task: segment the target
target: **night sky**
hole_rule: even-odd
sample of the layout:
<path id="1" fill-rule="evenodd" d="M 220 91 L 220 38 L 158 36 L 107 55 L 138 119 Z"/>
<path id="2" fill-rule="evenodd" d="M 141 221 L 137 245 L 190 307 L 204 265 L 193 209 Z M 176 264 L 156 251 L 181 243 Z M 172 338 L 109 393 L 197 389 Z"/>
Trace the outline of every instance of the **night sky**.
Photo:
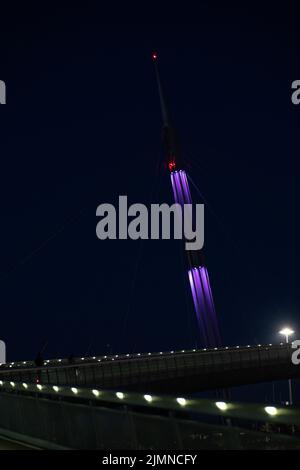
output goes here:
<path id="1" fill-rule="evenodd" d="M 82 3 L 82 8 L 46 6 L 42 10 L 30 8 L 1 12 L 0 51 L 0 78 L 7 84 L 7 105 L 0 108 L 1 205 L 0 286 L 1 338 L 7 342 L 8 359 L 32 359 L 46 340 L 45 357 L 125 352 L 155 351 L 199 346 L 196 324 L 184 267 L 184 254 L 179 241 L 99 241 L 95 236 L 97 206 L 103 202 L 116 203 L 119 195 L 128 195 L 129 203 L 172 202 L 171 184 L 163 163 L 160 108 L 151 55 L 153 49 L 159 53 L 161 75 L 181 141 L 187 170 L 207 202 L 205 209 L 205 253 L 225 345 L 268 343 L 279 341 L 278 331 L 286 322 L 300 334 L 299 252 L 299 138 L 300 108 L 291 103 L 291 82 L 300 78 L 300 38 L 297 12 L 247 7 L 212 7 L 209 2 L 199 2 L 197 9 L 184 3 L 183 10 L 144 5 L 142 10 L 116 5 L 109 11 L 93 3 Z M 194 201 L 201 202 L 199 194 L 193 191 Z"/>

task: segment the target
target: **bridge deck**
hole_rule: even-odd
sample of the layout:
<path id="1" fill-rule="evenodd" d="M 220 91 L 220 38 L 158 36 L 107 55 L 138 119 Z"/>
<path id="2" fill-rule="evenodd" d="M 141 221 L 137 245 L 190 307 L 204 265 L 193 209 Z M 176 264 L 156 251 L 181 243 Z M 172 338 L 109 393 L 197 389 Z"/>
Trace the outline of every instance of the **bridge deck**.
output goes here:
<path id="1" fill-rule="evenodd" d="M 129 355 L 97 358 L 83 358 L 70 364 L 67 360 L 47 361 L 43 367 L 37 368 L 31 363 L 18 363 L 8 364 L 0 367 L 0 379 L 22 382 L 38 382 L 48 384 L 75 385 L 86 387 L 91 387 L 95 386 L 107 389 L 136 390 L 134 391 L 169 393 L 191 392 L 242 385 L 245 384 L 278 380 L 289 378 L 300 377 L 300 367 L 293 365 L 291 361 L 292 350 L 290 344 L 280 344 L 249 347 L 221 348 L 212 350 L 196 350 L 127 356 Z"/>

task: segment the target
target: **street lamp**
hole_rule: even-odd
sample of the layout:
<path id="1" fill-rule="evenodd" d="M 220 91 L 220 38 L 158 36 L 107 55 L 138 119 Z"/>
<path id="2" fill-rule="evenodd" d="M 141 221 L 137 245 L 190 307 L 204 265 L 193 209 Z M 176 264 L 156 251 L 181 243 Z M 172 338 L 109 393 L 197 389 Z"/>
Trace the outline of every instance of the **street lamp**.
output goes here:
<path id="1" fill-rule="evenodd" d="M 295 332 L 289 328 L 287 327 L 286 327 L 279 331 L 279 334 L 284 335 L 286 339 L 286 343 L 290 342 L 289 341 L 289 336 L 293 335 Z"/>
<path id="2" fill-rule="evenodd" d="M 290 342 L 289 341 L 289 336 L 293 335 L 295 332 L 291 329 L 287 327 L 285 327 L 279 331 L 279 334 L 284 335 L 286 339 L 286 343 Z M 289 392 L 289 404 L 291 405 L 293 404 L 292 391 L 292 386 L 291 379 L 288 380 Z"/>

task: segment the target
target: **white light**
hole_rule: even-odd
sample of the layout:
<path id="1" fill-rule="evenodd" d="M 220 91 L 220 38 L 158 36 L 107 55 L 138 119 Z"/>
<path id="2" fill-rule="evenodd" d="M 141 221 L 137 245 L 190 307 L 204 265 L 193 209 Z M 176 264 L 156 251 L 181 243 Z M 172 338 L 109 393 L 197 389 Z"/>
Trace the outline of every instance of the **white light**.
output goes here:
<path id="1" fill-rule="evenodd" d="M 151 353 L 149 351 L 148 356 L 151 356 Z"/>
<path id="2" fill-rule="evenodd" d="M 23 364 L 26 364 L 26 361 L 24 361 Z"/>
<path id="3" fill-rule="evenodd" d="M 289 336 L 295 333 L 294 331 L 287 327 L 286 327 L 279 331 L 279 335 L 280 334 L 287 336 L 287 335 Z"/>
<path id="4" fill-rule="evenodd" d="M 3 386 L 3 381 L 0 381 L 0 385 Z"/>
<path id="5" fill-rule="evenodd" d="M 37 386 L 38 390 L 42 390 L 42 388 L 43 388 L 41 384 L 37 384 Z"/>
<path id="6" fill-rule="evenodd" d="M 273 406 L 268 406 L 264 408 L 267 414 L 271 415 L 269 416 L 273 416 L 277 415 L 277 408 Z"/>
<path id="7" fill-rule="evenodd" d="M 10 385 L 13 387 L 15 387 L 15 383 L 14 382 L 10 382 Z"/>
<path id="8" fill-rule="evenodd" d="M 151 395 L 144 395 L 144 399 L 148 402 L 152 402 L 153 399 Z"/>
<path id="9" fill-rule="evenodd" d="M 25 383 L 22 384 L 25 389 L 29 388 L 27 387 L 29 386 Z"/>
<path id="10" fill-rule="evenodd" d="M 62 362 L 62 359 L 58 359 L 58 362 Z"/>
<path id="11" fill-rule="evenodd" d="M 186 404 L 186 399 L 184 398 L 176 398 L 177 403 L 181 406 L 185 406 Z"/>
<path id="12" fill-rule="evenodd" d="M 78 389 L 74 387 L 72 387 L 71 390 L 74 394 L 78 394 Z"/>
<path id="13" fill-rule="evenodd" d="M 125 396 L 124 393 L 120 392 L 117 392 L 116 394 L 117 398 L 118 398 L 122 400 L 123 400 Z"/>
<path id="14" fill-rule="evenodd" d="M 91 358 L 94 360 L 97 358 L 95 357 Z"/>
<path id="15" fill-rule="evenodd" d="M 98 390 L 94 389 L 95 390 L 92 390 L 93 395 L 97 397 L 99 397 L 100 393 Z"/>
<path id="16" fill-rule="evenodd" d="M 287 327 L 279 331 L 279 334 L 284 335 L 286 340 L 286 343 L 289 343 L 289 336 L 294 334 L 295 332 L 291 329 Z"/>
<path id="17" fill-rule="evenodd" d="M 59 387 L 57 386 L 53 386 L 53 390 L 56 392 L 60 391 L 59 390 Z"/>
<path id="18" fill-rule="evenodd" d="M 226 411 L 228 407 L 228 405 L 224 402 L 216 402 L 215 404 L 217 408 L 221 410 L 222 411 Z"/>

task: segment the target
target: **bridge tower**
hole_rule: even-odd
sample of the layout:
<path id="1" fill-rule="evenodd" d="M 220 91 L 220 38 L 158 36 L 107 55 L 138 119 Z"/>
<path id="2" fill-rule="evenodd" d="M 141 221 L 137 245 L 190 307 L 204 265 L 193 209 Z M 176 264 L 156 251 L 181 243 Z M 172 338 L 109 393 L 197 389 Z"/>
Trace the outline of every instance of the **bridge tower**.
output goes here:
<path id="1" fill-rule="evenodd" d="M 218 321 L 216 313 L 207 269 L 204 258 L 203 249 L 199 250 L 187 251 L 187 265 L 188 277 L 195 311 L 199 327 L 201 340 L 204 347 L 215 347 L 221 345 L 221 338 Z M 164 95 L 157 62 L 158 58 L 157 54 L 153 52 L 152 59 L 154 63 L 160 101 L 163 124 L 163 142 L 166 165 L 170 174 L 171 183 L 175 202 L 181 205 L 192 203 L 192 199 L 187 174 L 182 161 L 181 150 L 176 132 L 171 120 Z"/>

